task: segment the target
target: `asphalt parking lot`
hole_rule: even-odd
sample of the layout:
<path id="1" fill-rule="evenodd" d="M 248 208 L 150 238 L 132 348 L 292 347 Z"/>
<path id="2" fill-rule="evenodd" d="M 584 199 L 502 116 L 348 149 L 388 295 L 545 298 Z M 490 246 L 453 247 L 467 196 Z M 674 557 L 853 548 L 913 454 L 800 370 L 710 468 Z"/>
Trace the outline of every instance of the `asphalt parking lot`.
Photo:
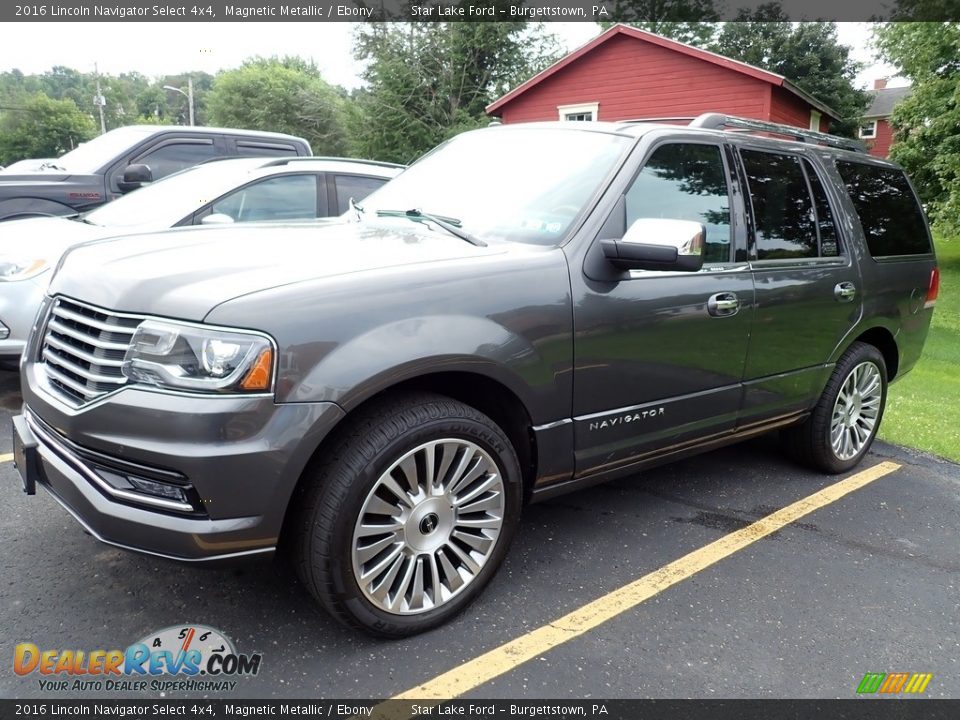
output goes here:
<path id="1" fill-rule="evenodd" d="M 344 629 L 313 605 L 303 588 L 270 565 L 224 570 L 199 569 L 128 553 L 96 543 L 42 490 L 34 498 L 23 495 L 9 457 L 0 463 L 0 697 L 47 697 L 34 676 L 20 678 L 10 671 L 14 644 L 28 641 L 46 648 L 120 649 L 155 630 L 180 623 L 203 623 L 223 630 L 241 650 L 263 652 L 261 673 L 241 680 L 231 697 L 384 698 L 408 691 L 464 664 L 466 698 L 853 698 L 865 672 L 933 673 L 925 697 L 960 698 L 960 466 L 878 443 L 858 471 L 891 461 L 900 467 L 739 550 L 528 661 L 475 682 L 478 656 L 526 634 L 843 479 L 810 473 L 783 460 L 772 441 L 762 439 L 529 507 L 505 566 L 481 598 L 454 622 L 429 634 L 401 641 L 377 641 Z M 0 427 L 9 428 L 10 412 L 19 407 L 16 374 L 0 371 Z M 0 458 L 11 452 L 10 430 L 0 432 Z"/>

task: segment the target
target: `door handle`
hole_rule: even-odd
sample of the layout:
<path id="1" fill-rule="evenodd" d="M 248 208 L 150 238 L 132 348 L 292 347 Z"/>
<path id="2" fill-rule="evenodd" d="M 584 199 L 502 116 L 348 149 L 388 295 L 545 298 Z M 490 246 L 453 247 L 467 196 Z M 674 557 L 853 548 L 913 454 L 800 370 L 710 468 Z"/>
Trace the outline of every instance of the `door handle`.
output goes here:
<path id="1" fill-rule="evenodd" d="M 707 310 L 710 315 L 716 317 L 728 317 L 734 315 L 738 312 L 740 305 L 738 297 L 733 292 L 723 292 L 712 295 L 707 302 Z"/>
<path id="2" fill-rule="evenodd" d="M 836 300 L 842 302 L 851 301 L 855 296 L 857 291 L 855 285 L 851 282 L 841 282 L 836 285 L 834 289 L 834 295 Z"/>

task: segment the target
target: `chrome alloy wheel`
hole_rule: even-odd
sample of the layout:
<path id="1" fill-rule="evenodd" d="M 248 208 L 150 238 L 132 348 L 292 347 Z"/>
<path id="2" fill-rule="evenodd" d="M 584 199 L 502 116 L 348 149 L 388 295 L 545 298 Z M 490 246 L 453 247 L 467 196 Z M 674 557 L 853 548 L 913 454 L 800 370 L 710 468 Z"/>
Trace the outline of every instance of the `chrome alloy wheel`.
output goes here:
<path id="1" fill-rule="evenodd" d="M 848 460 L 858 455 L 870 440 L 875 429 L 881 405 L 883 389 L 880 370 L 873 362 L 867 361 L 856 365 L 846 378 L 837 397 L 833 410 L 830 429 L 830 438 L 833 451 L 839 460 Z"/>
<path id="2" fill-rule="evenodd" d="M 447 438 L 423 443 L 404 455 L 380 476 L 365 499 L 353 533 L 352 558 L 354 576 L 365 597 L 380 609 L 393 614 L 408 615 L 423 613 L 442 605 L 460 593 L 474 581 L 492 554 L 503 525 L 505 496 L 502 474 L 491 456 L 474 443 L 460 439 Z"/>

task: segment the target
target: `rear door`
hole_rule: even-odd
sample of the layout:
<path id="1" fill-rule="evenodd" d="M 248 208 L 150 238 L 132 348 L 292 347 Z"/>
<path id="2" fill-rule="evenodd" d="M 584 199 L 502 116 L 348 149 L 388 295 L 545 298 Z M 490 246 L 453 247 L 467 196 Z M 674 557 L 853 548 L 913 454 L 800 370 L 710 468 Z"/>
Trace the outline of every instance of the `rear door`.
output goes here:
<path id="1" fill-rule="evenodd" d="M 862 311 L 862 289 L 858 266 L 851 244 L 836 221 L 838 200 L 818 163 L 801 154 L 750 146 L 745 142 L 738 151 L 752 215 L 750 254 L 756 297 L 756 308 L 745 373 L 744 399 L 739 426 L 790 416 L 808 409 L 819 395 L 832 369 L 830 363 L 835 350 L 858 322 Z"/>

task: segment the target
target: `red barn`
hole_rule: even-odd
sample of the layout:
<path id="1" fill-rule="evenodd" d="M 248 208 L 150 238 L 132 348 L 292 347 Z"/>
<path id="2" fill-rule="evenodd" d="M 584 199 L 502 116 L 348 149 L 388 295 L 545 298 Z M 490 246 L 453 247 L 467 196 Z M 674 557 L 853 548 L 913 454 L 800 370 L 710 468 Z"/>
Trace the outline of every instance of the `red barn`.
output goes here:
<path id="1" fill-rule="evenodd" d="M 509 123 L 552 120 L 628 121 L 633 120 L 656 120 L 670 122 L 686 122 L 704 112 L 716 112 L 825 131 L 837 113 L 780 75 L 623 24 L 614 26 L 500 98 L 487 107 L 487 113 Z"/>

